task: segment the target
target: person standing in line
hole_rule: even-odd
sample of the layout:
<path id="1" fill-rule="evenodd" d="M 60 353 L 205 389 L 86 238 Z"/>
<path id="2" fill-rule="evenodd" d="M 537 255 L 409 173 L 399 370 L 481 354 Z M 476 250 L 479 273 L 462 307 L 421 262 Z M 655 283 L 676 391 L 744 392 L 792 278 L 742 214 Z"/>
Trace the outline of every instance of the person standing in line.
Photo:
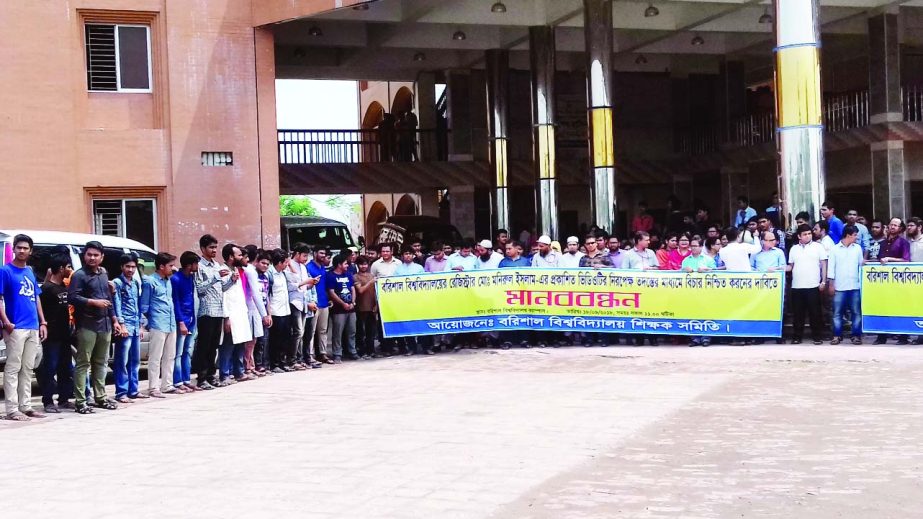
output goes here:
<path id="1" fill-rule="evenodd" d="M 721 257 L 728 271 L 747 272 L 751 272 L 751 265 L 750 256 L 757 253 L 761 250 L 761 246 L 758 240 L 754 243 L 749 244 L 738 241 L 740 231 L 736 228 L 731 227 L 726 230 L 724 235 L 729 243 L 720 250 Z"/>
<path id="2" fill-rule="evenodd" d="M 585 239 L 586 254 L 580 258 L 578 265 L 581 268 L 590 268 L 595 269 L 612 268 L 613 266 L 610 256 L 604 247 L 600 247 L 605 241 L 602 242 L 593 235 L 588 235 Z M 600 346 L 619 345 L 619 335 L 606 336 L 609 334 L 588 332 L 583 334 L 583 345 L 588 348 L 592 342 Z M 579 339 L 581 333 L 577 332 L 569 335 L 575 339 Z"/>
<path id="3" fill-rule="evenodd" d="M 702 252 L 702 239 L 698 237 L 694 237 L 689 240 L 690 248 L 690 254 L 684 258 L 679 269 L 688 273 L 702 273 L 714 270 L 716 267 L 714 260 Z M 689 343 L 689 347 L 699 346 L 706 347 L 710 346 L 711 338 L 707 336 L 692 337 Z"/>
<path id="4" fill-rule="evenodd" d="M 754 208 L 750 207 L 749 200 L 746 196 L 740 195 L 737 199 L 737 205 L 738 209 L 735 213 L 735 217 L 732 223 L 732 227 L 740 229 L 746 225 L 753 217 L 758 216 Z"/>
<path id="5" fill-rule="evenodd" d="M 638 205 L 638 211 L 632 220 L 631 228 L 632 232 L 650 232 L 654 227 L 655 222 L 652 216 L 648 212 L 648 207 L 646 201 L 641 201 Z"/>
<path id="6" fill-rule="evenodd" d="M 781 249 L 785 246 L 785 234 L 782 230 L 775 227 L 772 220 L 768 214 L 761 214 L 758 218 L 757 223 L 761 238 L 765 237 L 765 232 L 771 232 L 776 237 L 775 246 Z"/>
<path id="7" fill-rule="evenodd" d="M 844 225 L 843 221 L 838 218 L 835 214 L 835 209 L 831 203 L 828 201 L 823 203 L 820 209 L 820 213 L 822 218 L 828 225 L 827 233 L 834 244 L 839 243 L 842 236 Z"/>
<path id="8" fill-rule="evenodd" d="M 189 392 L 196 391 L 197 387 L 191 381 L 192 367 L 191 360 L 193 355 L 194 339 L 196 330 L 195 287 L 195 277 L 198 270 L 200 259 L 199 255 L 191 251 L 184 251 L 180 257 L 180 270 L 171 275 L 170 279 L 177 331 L 173 382 L 175 387 L 184 388 Z"/>
<path id="9" fill-rule="evenodd" d="M 778 235 L 770 230 L 763 231 L 761 242 L 762 244 L 762 250 L 750 257 L 752 271 L 760 272 L 774 272 L 786 270 L 786 261 L 784 252 L 778 246 Z"/>
<path id="10" fill-rule="evenodd" d="M 252 339 L 245 344 L 243 354 L 244 370 L 243 379 L 248 380 L 258 378 L 254 354 L 256 342 L 264 336 L 264 329 L 271 324 L 271 320 L 266 311 L 265 300 L 265 293 L 261 293 L 262 285 L 259 279 L 256 264 L 259 252 L 257 247 L 253 244 L 245 246 L 242 250 L 242 264 L 241 275 L 245 277 L 242 282 L 245 294 L 251 325 L 251 331 Z"/>
<path id="11" fill-rule="evenodd" d="M 507 229 L 499 229 L 495 232 L 494 239 L 494 250 L 502 255 L 505 253 L 505 246 L 510 240 L 509 233 Z"/>
<path id="12" fill-rule="evenodd" d="M 918 217 L 911 217 L 907 223 L 907 230 L 906 234 L 910 247 L 910 262 L 923 262 L 923 220 Z"/>
<path id="13" fill-rule="evenodd" d="M 620 269 L 624 268 L 624 263 L 626 258 L 625 254 L 621 249 L 621 240 L 614 234 L 609 237 L 607 244 L 608 254 L 613 268 Z"/>
<path id="14" fill-rule="evenodd" d="M 830 252 L 836 244 L 829 233 L 829 227 L 827 221 L 822 220 L 815 223 L 812 231 L 813 233 L 814 240 L 821 244 L 828 256 Z"/>
<path id="15" fill-rule="evenodd" d="M 445 252 L 444 244 L 440 241 L 434 242 L 433 253 L 424 261 L 424 271 L 429 273 L 446 271 L 448 268 L 448 257 Z"/>
<path id="16" fill-rule="evenodd" d="M 472 250 L 474 246 L 472 240 L 466 239 L 460 244 L 459 251 L 450 255 L 448 259 L 448 270 L 465 271 L 475 270 L 477 265 L 477 257 L 472 254 Z M 375 270 L 375 264 L 372 265 L 373 274 Z M 395 269 L 396 267 L 399 262 L 395 261 Z"/>
<path id="17" fill-rule="evenodd" d="M 901 218 L 896 217 L 891 219 L 887 227 L 886 236 L 881 242 L 878 254 L 878 261 L 883 265 L 895 263 L 909 262 L 911 258 L 910 251 L 910 244 L 903 236 L 906 229 L 906 225 Z M 897 345 L 906 345 L 910 342 L 907 335 L 897 335 Z M 879 334 L 874 344 L 878 345 L 885 344 L 888 339 L 888 334 Z"/>
<path id="18" fill-rule="evenodd" d="M 252 339 L 252 330 L 246 294 L 243 254 L 241 248 L 236 245 L 228 243 L 222 249 L 222 256 L 226 264 L 237 274 L 237 278 L 232 285 L 223 295 L 224 323 L 223 322 L 224 338 L 219 350 L 220 366 L 220 371 L 218 387 L 226 387 L 239 381 L 250 380 L 244 376 L 243 361 L 243 355 L 244 345 Z"/>
<path id="19" fill-rule="evenodd" d="M 405 247 L 401 252 L 401 262 L 394 271 L 394 276 L 406 276 L 419 275 L 424 273 L 424 269 L 417 264 L 413 262 L 412 250 Z M 423 344 L 414 336 L 409 336 L 398 339 L 398 342 L 405 355 L 409 356 L 418 353 L 418 348 Z M 435 354 L 430 346 L 426 345 L 425 351 L 428 356 Z M 494 252 L 490 249 L 488 249 L 490 253 Z"/>
<path id="20" fill-rule="evenodd" d="M 94 400 L 97 407 L 108 410 L 118 409 L 118 404 L 114 400 L 107 398 L 105 385 L 108 355 L 108 351 L 113 333 L 118 337 L 123 332 L 114 312 L 108 277 L 101 265 L 104 258 L 104 247 L 97 241 L 90 241 L 84 246 L 83 267 L 73 274 L 68 290 L 68 301 L 75 306 L 75 317 L 77 325 L 77 350 L 74 375 L 75 411 L 80 414 L 89 414 L 94 411 L 87 403 L 86 388 L 88 371 L 91 375 Z"/>
<path id="21" fill-rule="evenodd" d="M 370 271 L 370 261 L 366 256 L 360 256 L 357 261 L 358 272 L 354 277 L 356 293 L 356 309 L 357 313 L 356 326 L 356 342 L 359 355 L 366 360 L 380 357 L 375 350 L 375 339 L 377 332 L 376 314 L 377 310 L 377 295 L 375 291 L 375 280 Z M 427 265 L 434 265 L 429 261 L 436 255 L 442 256 L 442 265 L 445 266 L 445 258 L 440 246 L 434 249 L 435 254 L 426 260 Z"/>
<path id="22" fill-rule="evenodd" d="M 531 267 L 531 261 L 522 255 L 523 250 L 523 246 L 519 241 L 513 240 L 505 243 L 505 256 L 497 268 L 527 268 Z M 532 332 L 524 330 L 510 330 L 500 332 L 501 348 L 507 350 L 515 343 L 524 348 L 532 348 L 527 338 Z"/>
<path id="23" fill-rule="evenodd" d="M 493 250 L 493 243 L 489 240 L 485 239 L 478 243 L 476 247 L 477 256 L 476 269 L 482 270 L 489 269 L 494 269 L 498 268 L 499 262 L 503 259 L 503 255 L 498 253 Z"/>
<path id="24" fill-rule="evenodd" d="M 867 251 L 871 243 L 871 236 L 868 227 L 858 221 L 859 217 L 857 210 L 853 209 L 847 211 L 845 224 L 857 227 L 858 233 L 857 243 L 859 244 L 863 251 Z"/>
<path id="25" fill-rule="evenodd" d="M 41 287 L 41 303 L 47 322 L 48 337 L 42 344 L 43 355 L 38 375 L 42 391 L 43 406 L 46 413 L 60 413 L 60 409 L 74 406 L 68 401 L 72 397 L 73 387 L 73 369 L 72 360 L 73 356 L 70 344 L 71 330 L 67 290 L 63 281 L 73 273 L 68 255 L 56 254 L 50 260 L 49 268 L 50 272 Z M 55 391 L 58 395 L 58 404 L 53 403 Z"/>
<path id="26" fill-rule="evenodd" d="M 424 266 L 425 264 L 426 257 L 423 252 L 422 246 L 422 242 L 419 240 L 414 240 L 410 245 L 414 255 L 414 262 L 418 263 L 420 266 Z M 354 275 L 353 271 L 349 273 Z"/>
<path id="27" fill-rule="evenodd" d="M 558 267 L 560 256 L 551 249 L 551 238 L 546 235 L 542 235 L 537 239 L 538 249 L 538 253 L 532 257 L 532 267 L 545 268 L 554 268 Z M 595 235 L 594 237 L 594 245 L 595 243 Z"/>
<path id="28" fill-rule="evenodd" d="M 150 339 L 148 365 L 148 395 L 154 398 L 164 398 L 164 394 L 188 392 L 183 386 L 176 387 L 173 383 L 173 375 L 175 364 L 177 325 L 173 303 L 172 286 L 170 279 L 176 257 L 166 252 L 159 252 L 155 259 L 155 272 L 143 279 L 140 306 L 142 315 L 146 318 Z"/>
<path id="29" fill-rule="evenodd" d="M 584 253 L 579 251 L 579 239 L 575 236 L 569 236 L 566 241 L 566 250 L 561 255 L 558 265 L 562 268 L 567 268 L 571 269 L 575 268 L 579 268 L 581 259 L 584 257 Z"/>
<path id="30" fill-rule="evenodd" d="M 672 251 L 668 258 L 667 270 L 682 270 L 682 262 L 691 254 L 690 237 L 688 234 L 683 234 L 678 237 L 677 244 L 677 248 Z"/>
<path id="31" fill-rule="evenodd" d="M 816 346 L 822 344 L 822 329 L 823 323 L 821 311 L 821 294 L 826 289 L 827 269 L 827 253 L 819 243 L 813 241 L 813 233 L 811 227 L 807 224 L 802 224 L 797 229 L 798 243 L 790 249 L 787 270 L 792 273 L 791 291 L 793 315 L 793 338 L 790 344 L 801 344 L 804 331 L 806 313 L 809 317 L 813 341 Z"/>
<path id="32" fill-rule="evenodd" d="M 272 281 L 269 275 L 272 259 L 271 252 L 260 250 L 253 265 L 256 271 L 255 283 L 250 285 L 257 287 L 261 302 L 266 311 L 266 315 L 261 324 L 262 335 L 255 342 L 254 356 L 255 360 L 254 373 L 258 376 L 265 376 L 271 373 L 269 364 L 268 343 L 270 329 L 274 325 L 269 307 Z"/>
<path id="33" fill-rule="evenodd" d="M 285 274 L 288 269 L 289 257 L 285 250 L 277 249 L 271 253 L 272 267 L 268 269 L 267 274 L 269 278 L 269 302 L 268 309 L 273 321 L 273 326 L 269 328 L 268 353 L 271 373 L 285 373 L 289 364 L 294 362 L 295 354 L 295 344 L 299 337 L 303 338 L 304 320 L 301 326 L 302 333 L 298 336 L 294 336 L 292 332 L 292 312 L 288 282 Z M 296 290 L 299 296 L 302 294 Z"/>
<path id="34" fill-rule="evenodd" d="M 666 239 L 663 243 L 663 246 L 655 251 L 656 256 L 662 270 L 669 270 L 669 258 L 673 251 L 675 251 L 678 246 L 678 234 L 674 232 L 670 232 L 666 237 Z"/>
<path id="35" fill-rule="evenodd" d="M 720 254 L 722 246 L 721 238 L 717 236 L 706 238 L 704 244 L 704 254 L 712 258 L 716 265 L 715 270 L 725 270 L 726 266 L 721 258 Z"/>
<path id="36" fill-rule="evenodd" d="M 196 289 L 199 299 L 198 322 L 198 339 L 193 354 L 193 368 L 197 374 L 197 385 L 199 389 L 212 390 L 217 385 L 216 374 L 216 362 L 224 319 L 223 301 L 225 292 L 235 284 L 240 274 L 216 262 L 218 251 L 218 240 L 208 233 L 199 239 L 201 258 L 196 276 Z"/>
<path id="37" fill-rule="evenodd" d="M 886 240 L 885 231 L 885 227 L 883 221 L 879 219 L 873 219 L 870 223 L 870 238 L 869 245 L 866 250 L 866 260 L 870 262 L 878 262 L 882 244 Z"/>
<path id="38" fill-rule="evenodd" d="M 13 260 L 0 268 L 0 322 L 6 347 L 7 360 L 4 369 L 3 386 L 7 419 L 15 421 L 28 421 L 33 418 L 42 418 L 46 415 L 33 409 L 31 403 L 34 364 L 41 342 L 46 340 L 48 331 L 40 298 L 42 291 L 28 262 L 33 250 L 33 242 L 30 236 L 20 234 L 13 237 Z"/>
<path id="39" fill-rule="evenodd" d="M 330 331 L 329 326 L 330 318 L 329 309 L 331 305 L 326 284 L 327 267 L 330 261 L 330 249 L 319 247 L 314 250 L 314 258 L 306 265 L 309 275 L 320 280 L 316 283 L 317 310 L 313 319 L 310 324 L 313 338 L 314 355 L 316 355 L 317 361 L 329 364 L 334 364 L 328 349 L 328 342 L 330 338 Z"/>
<path id="40" fill-rule="evenodd" d="M 122 330 L 115 342 L 114 371 L 116 401 L 120 403 L 129 403 L 138 398 L 145 399 L 149 397 L 139 391 L 140 349 L 140 341 L 142 333 L 142 314 L 140 304 L 142 285 L 141 275 L 137 273 L 137 257 L 125 253 L 120 259 L 121 274 L 112 282 L 115 287 L 114 296 L 114 310 Z"/>
<path id="41" fill-rule="evenodd" d="M 626 268 L 632 270 L 660 270 L 660 265 L 657 256 L 652 250 L 648 248 L 650 241 L 650 235 L 646 232 L 640 231 L 635 233 L 634 238 L 635 246 L 626 253 L 626 258 L 624 263 Z M 656 335 L 649 335 L 647 338 L 651 346 L 659 346 L 659 340 Z M 636 337 L 634 346 L 642 346 L 645 339 L 643 335 Z"/>
<path id="42" fill-rule="evenodd" d="M 317 287 L 321 281 L 320 277 L 312 277 L 309 273 L 306 265 L 310 254 L 310 249 L 305 243 L 299 243 L 294 246 L 291 259 L 286 264 L 284 275 L 286 279 L 290 306 L 292 347 L 285 350 L 290 352 L 285 361 L 284 365 L 278 366 L 284 371 L 300 371 L 310 368 L 316 369 L 323 365 L 314 358 L 313 347 L 314 332 L 313 323 L 317 310 Z"/>
<path id="43" fill-rule="evenodd" d="M 328 297 L 332 304 L 330 309 L 332 324 L 332 345 L 333 360 L 336 365 L 342 363 L 343 351 L 343 337 L 345 332 L 347 340 L 348 359 L 353 360 L 359 360 L 355 343 L 356 333 L 356 315 L 355 310 L 356 292 L 352 275 L 348 271 L 348 257 L 342 253 L 335 256 L 332 261 L 333 269 L 326 274 L 327 278 L 325 284 L 328 291 Z M 409 256 L 410 263 L 422 271 L 422 267 L 414 261 L 413 250 L 404 256 Z"/>
<path id="44" fill-rule="evenodd" d="M 379 259 L 375 260 L 370 267 L 370 271 L 376 280 L 387 277 L 393 276 L 400 262 L 393 257 L 393 245 L 389 243 L 383 243 L 378 246 Z M 380 341 L 380 352 L 388 356 L 396 354 L 396 340 L 384 337 L 383 328 L 379 306 L 379 316 L 378 314 Z M 448 264 L 449 268 L 452 269 L 452 261 L 450 257 Z M 470 247 L 467 254 L 472 260 L 475 259 L 470 254 Z M 473 261 L 470 268 L 473 269 Z"/>
<path id="45" fill-rule="evenodd" d="M 833 248 L 829 256 L 827 276 L 828 282 L 828 289 L 833 298 L 833 337 L 830 344 L 837 345 L 841 343 L 843 338 L 843 323 L 847 310 L 851 317 L 851 344 L 856 345 L 862 345 L 862 324 L 860 296 L 860 284 L 861 268 L 864 262 L 862 247 L 857 243 L 859 231 L 854 225 L 846 225 L 840 243 Z"/>

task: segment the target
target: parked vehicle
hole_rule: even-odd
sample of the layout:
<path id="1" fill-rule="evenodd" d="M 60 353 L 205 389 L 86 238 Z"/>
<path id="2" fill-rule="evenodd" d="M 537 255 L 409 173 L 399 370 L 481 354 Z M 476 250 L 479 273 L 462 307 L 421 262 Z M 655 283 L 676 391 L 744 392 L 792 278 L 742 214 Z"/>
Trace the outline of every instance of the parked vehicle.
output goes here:
<path id="1" fill-rule="evenodd" d="M 103 267 L 112 279 L 120 274 L 119 258 L 126 253 L 134 253 L 148 266 L 143 275 L 152 273 L 156 253 L 144 244 L 133 240 L 110 236 L 42 230 L 0 230 L 0 266 L 13 259 L 13 237 L 18 234 L 26 234 L 34 240 L 33 251 L 29 263 L 39 283 L 43 282 L 49 267 L 50 258 L 57 252 L 67 252 L 75 270 L 81 268 L 84 245 L 90 241 L 99 241 L 104 247 Z M 6 359 L 5 346 L 0 338 L 0 365 L 4 364 Z M 148 340 L 143 340 L 141 346 L 141 357 L 146 360 L 148 349 Z M 110 360 L 112 357 L 112 350 L 110 350 Z"/>
<path id="2" fill-rule="evenodd" d="M 428 252 L 435 241 L 441 241 L 448 244 L 457 245 L 461 243 L 463 237 L 454 225 L 445 222 L 436 217 L 417 215 L 399 215 L 389 217 L 385 223 L 404 228 L 402 244 L 406 245 L 418 240 Z"/>
<path id="3" fill-rule="evenodd" d="M 330 248 L 334 255 L 350 247 L 355 247 L 356 245 L 346 224 L 332 219 L 321 217 L 306 217 L 286 216 L 281 218 L 281 225 L 282 247 L 289 251 L 295 244 L 302 243 L 309 245 L 312 249 L 321 246 Z"/>

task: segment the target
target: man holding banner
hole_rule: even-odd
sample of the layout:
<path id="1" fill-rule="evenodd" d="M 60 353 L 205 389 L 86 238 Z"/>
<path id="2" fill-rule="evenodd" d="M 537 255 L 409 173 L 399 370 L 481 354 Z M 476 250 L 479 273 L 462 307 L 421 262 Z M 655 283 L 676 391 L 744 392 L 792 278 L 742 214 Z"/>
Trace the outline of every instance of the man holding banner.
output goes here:
<path id="1" fill-rule="evenodd" d="M 911 258 L 910 253 L 910 244 L 903 236 L 906 226 L 902 219 L 896 217 L 891 219 L 887 227 L 885 239 L 881 243 L 880 250 L 878 255 L 880 263 L 884 265 L 895 263 L 909 262 Z M 886 344 L 888 339 L 888 334 L 879 334 L 874 344 L 879 345 Z M 908 335 L 897 335 L 897 345 L 907 345 L 909 341 Z"/>
<path id="2" fill-rule="evenodd" d="M 860 283 L 861 269 L 863 262 L 863 249 L 857 242 L 859 233 L 858 228 L 852 225 L 846 225 L 843 230 L 843 236 L 839 244 L 832 248 L 829 258 L 827 279 L 829 280 L 829 291 L 833 296 L 833 338 L 829 344 L 836 345 L 841 344 L 843 323 L 846 312 L 849 312 L 851 320 L 851 344 L 856 345 L 862 345 L 862 320 L 860 300 Z"/>
<path id="3" fill-rule="evenodd" d="M 790 344 L 801 344 L 804 330 L 806 312 L 810 317 L 810 323 L 814 346 L 822 344 L 822 322 L 820 293 L 826 288 L 827 270 L 827 255 L 822 245 L 813 241 L 813 235 L 812 228 L 806 224 L 801 224 L 797 229 L 798 243 L 792 247 L 789 253 L 789 265 L 787 269 L 792 273 L 792 283 L 791 288 L 793 316 L 793 330 L 794 336 Z"/>

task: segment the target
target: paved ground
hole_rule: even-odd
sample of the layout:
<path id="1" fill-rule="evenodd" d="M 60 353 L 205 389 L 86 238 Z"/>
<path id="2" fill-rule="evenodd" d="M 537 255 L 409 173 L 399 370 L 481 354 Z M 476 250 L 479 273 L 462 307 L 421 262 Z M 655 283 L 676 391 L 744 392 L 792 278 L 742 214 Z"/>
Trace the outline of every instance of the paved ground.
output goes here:
<path id="1" fill-rule="evenodd" d="M 790 519 L 920 517 L 923 504 L 923 349 L 910 347 L 759 347 L 582 348 L 485 351 L 363 362 L 262 379 L 221 390 L 140 403 L 86 417 L 71 413 L 23 425 L 0 420 L 0 464 L 5 518 L 90 518 L 255 517 L 440 518 L 463 517 L 534 518 L 685 518 L 774 517 Z"/>

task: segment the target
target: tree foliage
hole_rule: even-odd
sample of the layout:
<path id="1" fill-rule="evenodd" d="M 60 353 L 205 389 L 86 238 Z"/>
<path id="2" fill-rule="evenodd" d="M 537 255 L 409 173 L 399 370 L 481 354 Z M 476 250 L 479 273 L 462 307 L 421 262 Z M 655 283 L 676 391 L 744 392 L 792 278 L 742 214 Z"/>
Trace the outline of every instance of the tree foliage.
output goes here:
<path id="1" fill-rule="evenodd" d="M 296 195 L 282 195 L 280 198 L 280 216 L 317 216 L 317 211 L 309 197 Z"/>

